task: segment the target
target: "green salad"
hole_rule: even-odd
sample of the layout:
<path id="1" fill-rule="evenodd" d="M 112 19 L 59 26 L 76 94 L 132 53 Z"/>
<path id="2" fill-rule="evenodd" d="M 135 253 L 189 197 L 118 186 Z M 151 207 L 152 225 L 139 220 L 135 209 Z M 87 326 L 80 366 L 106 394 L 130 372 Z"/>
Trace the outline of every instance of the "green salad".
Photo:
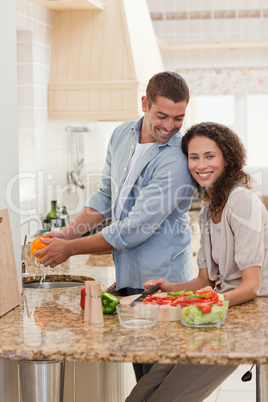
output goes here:
<path id="1" fill-rule="evenodd" d="M 228 300 L 224 298 L 224 295 L 218 295 L 219 300 L 219 304 L 215 304 L 211 305 L 210 311 L 204 313 L 204 308 L 196 304 L 192 304 L 185 306 L 181 305 L 180 308 L 181 308 L 180 312 L 182 320 L 187 324 L 195 326 L 209 325 L 212 326 L 216 324 L 220 324 L 224 322 L 229 304 Z"/>

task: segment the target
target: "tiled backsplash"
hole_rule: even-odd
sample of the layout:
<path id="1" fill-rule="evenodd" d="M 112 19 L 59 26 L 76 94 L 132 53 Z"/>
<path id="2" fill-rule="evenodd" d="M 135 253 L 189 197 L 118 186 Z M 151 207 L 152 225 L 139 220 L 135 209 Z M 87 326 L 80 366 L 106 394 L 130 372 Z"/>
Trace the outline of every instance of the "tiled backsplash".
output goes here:
<path id="1" fill-rule="evenodd" d="M 264 0 L 235 0 L 231 1 L 219 0 L 191 0 L 187 1 L 179 0 L 147 0 L 148 5 L 157 37 L 166 43 L 172 45 L 176 44 L 199 43 L 200 49 L 174 49 L 174 51 L 163 51 L 162 55 L 166 68 L 170 70 L 204 68 L 252 68 L 267 67 L 267 45 L 261 48 L 252 43 L 257 41 L 262 42 L 268 40 L 268 3 Z M 244 42 L 244 47 L 221 49 L 216 46 L 211 49 L 204 48 L 201 43 L 220 43 L 223 42 Z M 251 47 L 246 44 L 252 42 Z"/>
<path id="2" fill-rule="evenodd" d="M 42 215 L 38 212 L 44 209 L 44 193 L 42 189 L 39 193 L 40 187 L 40 178 L 46 170 L 46 149 L 47 127 L 47 85 L 49 73 L 52 24 L 53 13 L 26 0 L 19 0 L 17 3 L 17 50 L 18 94 L 18 117 L 19 151 L 20 183 L 21 218 L 31 215 Z M 22 239 L 25 233 L 32 233 L 37 226 L 33 223 L 22 227 Z"/>
<path id="3" fill-rule="evenodd" d="M 202 12 L 205 10 L 210 10 L 211 12 L 226 11 L 233 10 L 237 12 L 248 10 L 263 10 L 268 8 L 266 0 L 204 0 L 147 0 L 147 2 L 149 9 L 155 12 L 179 12 L 177 11 L 190 13 L 191 12 Z"/>
<path id="4" fill-rule="evenodd" d="M 200 68 L 193 70 L 180 68 L 178 72 L 185 78 L 190 88 L 191 95 L 215 95 L 232 94 L 236 95 L 257 94 L 268 94 L 268 68 L 224 68 L 224 60 L 222 60 L 223 64 L 222 68 L 212 69 Z"/>
<path id="5" fill-rule="evenodd" d="M 245 18 L 260 18 L 268 16 L 268 8 L 266 9 L 262 9 L 232 10 L 234 9 L 226 10 L 211 10 L 193 11 L 159 12 L 151 12 L 151 17 L 153 21 L 162 20 L 184 20 L 191 19 L 189 20 L 200 19 L 223 19 L 240 18 L 238 19 Z"/>

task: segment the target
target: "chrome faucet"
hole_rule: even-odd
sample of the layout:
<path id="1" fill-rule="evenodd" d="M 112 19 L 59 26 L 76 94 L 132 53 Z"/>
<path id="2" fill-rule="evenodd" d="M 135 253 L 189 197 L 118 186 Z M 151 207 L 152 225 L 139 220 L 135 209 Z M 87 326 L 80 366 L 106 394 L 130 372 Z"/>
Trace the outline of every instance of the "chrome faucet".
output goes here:
<path id="1" fill-rule="evenodd" d="M 24 239 L 24 243 L 23 245 L 21 258 L 22 268 L 22 276 L 24 277 L 29 275 L 29 274 L 26 269 L 26 261 L 24 259 L 24 254 L 27 238 L 27 234 L 26 234 Z"/>
<path id="2" fill-rule="evenodd" d="M 42 223 L 39 217 L 35 216 L 31 216 L 33 217 L 29 217 L 22 220 L 20 224 L 21 226 L 31 221 L 36 221 L 38 225 L 38 234 L 43 234 L 43 230 Z M 24 240 L 24 241 L 21 258 L 22 262 L 22 276 L 25 277 L 29 275 L 26 268 L 26 262 L 24 259 L 24 253 L 27 239 L 27 235 L 26 233 Z"/>
<path id="3" fill-rule="evenodd" d="M 29 217 L 22 220 L 20 224 L 21 226 L 31 221 L 36 221 L 38 225 L 38 228 L 39 234 L 43 234 L 43 228 L 42 223 L 39 217 L 35 216 L 31 216 L 33 217 Z"/>

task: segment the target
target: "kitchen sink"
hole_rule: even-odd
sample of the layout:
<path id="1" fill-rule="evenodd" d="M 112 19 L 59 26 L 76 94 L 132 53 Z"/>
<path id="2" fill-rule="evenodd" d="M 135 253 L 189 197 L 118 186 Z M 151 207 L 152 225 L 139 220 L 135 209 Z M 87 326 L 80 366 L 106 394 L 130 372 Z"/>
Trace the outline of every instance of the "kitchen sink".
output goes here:
<path id="1" fill-rule="evenodd" d="M 23 288 L 30 288 L 43 289 L 60 288 L 71 287 L 80 286 L 84 286 L 84 282 L 64 281 L 43 281 L 41 282 L 35 282 L 25 283 L 23 284 Z"/>

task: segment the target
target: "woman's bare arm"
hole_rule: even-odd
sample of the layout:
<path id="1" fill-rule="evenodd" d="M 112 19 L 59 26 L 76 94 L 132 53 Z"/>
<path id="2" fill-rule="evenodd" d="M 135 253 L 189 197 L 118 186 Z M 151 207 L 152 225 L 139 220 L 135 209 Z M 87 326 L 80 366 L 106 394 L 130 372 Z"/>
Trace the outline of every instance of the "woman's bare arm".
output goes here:
<path id="1" fill-rule="evenodd" d="M 163 279 L 164 278 L 154 279 L 150 280 L 144 283 L 144 287 L 146 291 L 147 290 L 153 286 L 159 285 L 161 287 L 161 291 L 166 292 L 173 292 L 182 291 L 184 290 L 195 291 L 207 286 L 211 286 L 214 287 L 214 283 L 209 279 L 208 274 L 208 270 L 206 269 L 200 269 L 199 272 L 198 277 L 190 281 L 183 283 L 171 283 Z"/>
<path id="2" fill-rule="evenodd" d="M 260 287 L 260 274 L 259 270 L 260 270 L 258 266 L 253 266 L 255 267 L 248 268 L 241 271 L 242 277 L 242 283 L 236 288 L 225 293 L 225 295 L 229 300 L 229 305 L 231 306 L 239 304 L 246 302 L 255 298 Z"/>

